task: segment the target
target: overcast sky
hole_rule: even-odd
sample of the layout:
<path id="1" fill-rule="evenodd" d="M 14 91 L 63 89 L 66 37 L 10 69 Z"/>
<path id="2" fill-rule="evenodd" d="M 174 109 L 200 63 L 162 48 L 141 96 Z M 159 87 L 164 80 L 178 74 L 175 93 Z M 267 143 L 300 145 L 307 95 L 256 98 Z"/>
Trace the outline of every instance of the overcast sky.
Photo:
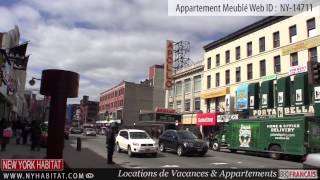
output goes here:
<path id="1" fill-rule="evenodd" d="M 21 41 L 30 41 L 27 54 L 31 54 L 29 61 L 27 73 L 28 81 L 32 77 L 41 77 L 41 70 L 55 68 L 74 71 L 80 74 L 79 99 L 68 99 L 70 103 L 79 103 L 80 98 L 84 95 L 89 95 L 91 100 L 99 100 L 99 94 L 117 84 L 123 80 L 137 82 L 146 78 L 148 74 L 148 67 L 154 64 L 163 64 L 165 56 L 165 43 L 167 39 L 178 41 L 183 40 L 190 41 L 191 45 L 190 59 L 195 62 L 203 59 L 203 51 L 202 47 L 208 43 L 235 31 L 262 18 L 259 17 L 167 17 L 167 0 L 0 0 L 0 31 L 5 32 L 18 25 L 20 29 Z M 40 86 L 38 82 L 35 87 Z"/>

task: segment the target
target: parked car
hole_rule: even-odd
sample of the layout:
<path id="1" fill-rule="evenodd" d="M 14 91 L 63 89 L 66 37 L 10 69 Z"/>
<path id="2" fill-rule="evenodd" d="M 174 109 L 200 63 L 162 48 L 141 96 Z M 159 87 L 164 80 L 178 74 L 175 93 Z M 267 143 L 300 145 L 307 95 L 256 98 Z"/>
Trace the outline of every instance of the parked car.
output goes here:
<path id="1" fill-rule="evenodd" d="M 202 140 L 198 139 L 198 137 L 191 132 L 186 130 L 167 130 L 160 136 L 159 141 L 159 148 L 161 152 L 165 152 L 167 150 L 172 150 L 177 152 L 178 156 L 182 156 L 186 154 L 199 154 L 200 156 L 204 156 L 207 152 L 208 151 L 208 147 L 207 142 L 206 142 Z"/>
<path id="2" fill-rule="evenodd" d="M 135 154 L 150 154 L 155 157 L 157 156 L 158 146 L 155 141 L 151 138 L 147 132 L 143 130 L 133 129 L 123 129 L 125 130 L 120 130 L 116 138 L 116 150 L 117 152 L 121 152 L 122 150 L 127 151 L 129 157 L 131 157 Z"/>
<path id="3" fill-rule="evenodd" d="M 313 154 L 308 154 L 306 157 L 305 161 L 303 163 L 303 167 L 306 168 L 320 168 L 320 153 L 311 153 Z"/>
<path id="4" fill-rule="evenodd" d="M 70 133 L 73 134 L 81 134 L 82 133 L 82 129 L 81 128 L 73 127 L 72 129 L 71 127 Z"/>
<path id="5" fill-rule="evenodd" d="M 87 128 L 85 129 L 84 130 L 83 135 L 86 136 L 96 136 L 96 131 L 92 128 Z"/>

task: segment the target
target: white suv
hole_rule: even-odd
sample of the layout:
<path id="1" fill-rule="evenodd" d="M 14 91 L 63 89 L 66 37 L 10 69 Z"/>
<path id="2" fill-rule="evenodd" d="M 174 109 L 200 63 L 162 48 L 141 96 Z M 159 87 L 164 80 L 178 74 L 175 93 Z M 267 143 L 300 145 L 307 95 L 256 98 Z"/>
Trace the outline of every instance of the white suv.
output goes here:
<path id="1" fill-rule="evenodd" d="M 122 129 L 124 130 L 120 130 L 116 138 L 116 150 L 117 152 L 121 152 L 122 150 L 127 151 L 129 157 L 132 157 L 134 153 L 145 154 L 151 154 L 155 157 L 157 156 L 158 146 L 154 140 L 149 136 L 147 132 L 143 130 L 133 129 Z"/>

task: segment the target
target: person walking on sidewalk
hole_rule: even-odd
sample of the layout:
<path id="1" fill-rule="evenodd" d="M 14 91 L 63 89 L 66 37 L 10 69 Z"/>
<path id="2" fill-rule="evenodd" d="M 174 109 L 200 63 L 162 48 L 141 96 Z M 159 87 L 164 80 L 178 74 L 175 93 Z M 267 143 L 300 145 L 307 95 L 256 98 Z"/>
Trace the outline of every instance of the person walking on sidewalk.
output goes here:
<path id="1" fill-rule="evenodd" d="M 8 144 L 10 139 L 13 135 L 13 132 L 11 126 L 7 123 L 6 119 L 3 118 L 1 122 L 0 129 L 1 129 L 0 132 L 2 136 L 1 141 L 1 151 L 5 151 L 6 149 L 7 144 Z"/>
<path id="2" fill-rule="evenodd" d="M 112 159 L 113 158 L 113 154 L 115 146 L 115 138 L 117 127 L 116 123 L 112 123 L 111 126 L 112 127 L 108 129 L 106 135 L 107 152 L 108 154 L 107 153 L 108 164 L 115 164 Z"/>
<path id="3" fill-rule="evenodd" d="M 18 119 L 16 126 L 16 144 L 20 144 L 22 135 L 22 131 L 23 127 L 22 122 L 19 120 Z"/>
<path id="4" fill-rule="evenodd" d="M 40 152 L 40 145 L 41 129 L 40 125 L 37 121 L 33 120 L 35 121 L 32 121 L 31 128 L 31 142 L 32 140 L 31 147 L 31 151 L 34 151 L 36 147 L 38 152 L 39 150 Z"/>

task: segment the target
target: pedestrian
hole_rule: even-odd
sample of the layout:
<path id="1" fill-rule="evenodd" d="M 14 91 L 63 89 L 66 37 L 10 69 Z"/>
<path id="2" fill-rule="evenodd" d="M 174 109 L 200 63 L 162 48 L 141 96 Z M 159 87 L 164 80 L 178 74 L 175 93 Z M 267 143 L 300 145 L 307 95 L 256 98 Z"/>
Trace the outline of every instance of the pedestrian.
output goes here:
<path id="1" fill-rule="evenodd" d="M 22 131 L 23 127 L 22 123 L 19 119 L 19 121 L 17 121 L 16 128 L 16 144 L 20 144 L 22 135 Z"/>
<path id="2" fill-rule="evenodd" d="M 113 154 L 115 146 L 115 138 L 117 129 L 117 125 L 116 123 L 112 123 L 110 128 L 107 130 L 106 137 L 107 151 L 108 155 L 107 160 L 108 158 L 108 164 L 115 164 L 112 159 L 113 158 Z"/>
<path id="3" fill-rule="evenodd" d="M 1 133 L 2 137 L 1 144 L 1 151 L 5 151 L 6 149 L 7 144 L 9 143 L 10 139 L 13 135 L 13 132 L 11 126 L 7 123 L 6 119 L 3 118 L 1 122 Z"/>
<path id="4" fill-rule="evenodd" d="M 29 128 L 29 123 L 25 120 L 22 125 L 22 142 L 24 145 L 27 144 L 29 134 L 30 126 Z"/>
<path id="5" fill-rule="evenodd" d="M 36 147 L 38 152 L 39 150 L 40 152 L 40 145 L 41 129 L 40 125 L 37 121 L 33 120 L 35 121 L 32 121 L 31 126 L 31 151 L 34 151 Z"/>

